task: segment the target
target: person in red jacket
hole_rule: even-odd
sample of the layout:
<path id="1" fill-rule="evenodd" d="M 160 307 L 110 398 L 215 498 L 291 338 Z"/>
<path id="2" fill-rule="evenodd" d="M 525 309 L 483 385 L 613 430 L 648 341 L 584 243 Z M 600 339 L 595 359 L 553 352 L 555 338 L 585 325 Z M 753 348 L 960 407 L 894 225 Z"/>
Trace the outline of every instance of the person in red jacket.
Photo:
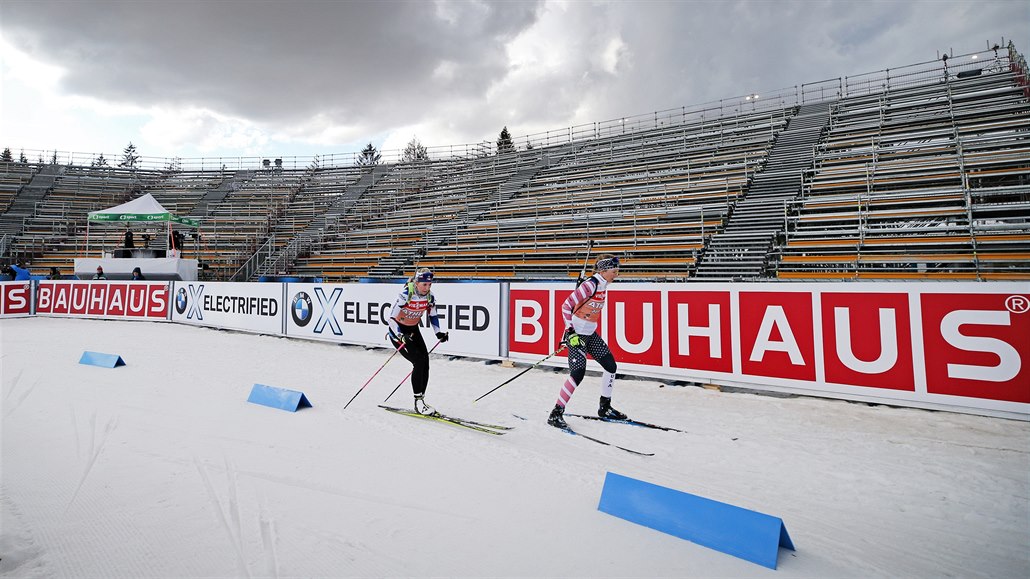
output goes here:
<path id="1" fill-rule="evenodd" d="M 611 254 L 601 254 L 595 264 L 594 273 L 571 293 L 562 305 L 562 314 L 566 328 L 563 339 L 568 348 L 568 362 L 570 374 L 562 386 L 555 406 L 548 417 L 548 424 L 560 428 L 568 428 L 563 416 L 566 406 L 578 385 L 582 382 L 586 371 L 586 358 L 588 354 L 603 367 L 601 396 L 598 411 L 599 417 L 615 420 L 625 420 L 627 415 L 611 407 L 611 398 L 617 367 L 616 362 L 605 341 L 597 332 L 598 322 L 605 304 L 607 288 L 619 274 L 619 258 Z"/>

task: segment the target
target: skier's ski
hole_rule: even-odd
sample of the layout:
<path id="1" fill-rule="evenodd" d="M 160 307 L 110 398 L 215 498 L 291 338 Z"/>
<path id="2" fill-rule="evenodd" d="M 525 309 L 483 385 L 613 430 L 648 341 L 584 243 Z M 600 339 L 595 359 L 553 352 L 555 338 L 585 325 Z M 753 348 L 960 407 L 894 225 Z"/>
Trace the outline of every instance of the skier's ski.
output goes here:
<path id="1" fill-rule="evenodd" d="M 589 415 L 567 413 L 563 415 L 567 417 L 570 416 L 590 420 L 595 420 L 604 422 L 619 423 L 646 428 L 683 433 L 689 432 L 682 430 L 676 428 L 639 421 L 631 419 L 612 419 Z"/>
<path id="2" fill-rule="evenodd" d="M 436 413 L 431 415 L 425 415 L 408 409 L 379 405 L 380 408 L 399 414 L 418 418 L 446 423 L 478 431 L 496 435 L 501 435 L 512 429 L 513 427 L 478 422 L 461 418 Z"/>
<path id="3" fill-rule="evenodd" d="M 654 453 L 648 453 L 635 450 L 624 447 L 590 436 L 578 432 L 568 427 L 558 429 L 568 434 L 578 436 L 606 446 L 611 446 L 630 453 L 643 456 L 654 456 Z"/>
<path id="4" fill-rule="evenodd" d="M 578 436 L 598 443 L 603 445 L 610 446 L 623 450 L 630 453 L 645 456 L 654 456 L 654 453 L 646 453 L 627 448 L 599 439 L 580 433 L 570 428 L 566 427 L 567 428 L 560 428 L 562 431 L 571 435 Z M 528 421 L 528 419 L 518 414 L 513 414 L 514 417 L 524 421 Z"/>

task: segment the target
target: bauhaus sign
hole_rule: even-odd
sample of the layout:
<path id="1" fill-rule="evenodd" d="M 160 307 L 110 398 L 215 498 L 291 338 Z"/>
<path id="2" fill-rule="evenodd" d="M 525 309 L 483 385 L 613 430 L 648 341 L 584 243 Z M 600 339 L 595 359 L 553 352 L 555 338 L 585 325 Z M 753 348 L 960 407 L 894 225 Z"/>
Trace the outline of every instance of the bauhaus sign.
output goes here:
<path id="1" fill-rule="evenodd" d="M 1025 284 L 741 284 L 739 288 L 716 284 L 615 284 L 608 291 L 606 310 L 598 328 L 621 366 L 678 379 L 764 385 L 869 397 L 965 405 L 969 399 L 982 400 L 981 406 L 1000 408 L 991 402 L 1030 404 L 1030 288 Z M 573 286 L 548 284 L 512 284 L 509 303 L 509 347 L 512 357 L 528 359 L 554 351 L 564 330 L 560 307 Z"/>
<path id="2" fill-rule="evenodd" d="M 37 289 L 36 302 L 36 314 L 94 317 L 167 319 L 168 315 L 168 282 L 110 282 L 40 281 Z"/>
<path id="3" fill-rule="evenodd" d="M 31 282 L 0 282 L 0 316 L 12 316 L 27 315 L 31 313 Z"/>

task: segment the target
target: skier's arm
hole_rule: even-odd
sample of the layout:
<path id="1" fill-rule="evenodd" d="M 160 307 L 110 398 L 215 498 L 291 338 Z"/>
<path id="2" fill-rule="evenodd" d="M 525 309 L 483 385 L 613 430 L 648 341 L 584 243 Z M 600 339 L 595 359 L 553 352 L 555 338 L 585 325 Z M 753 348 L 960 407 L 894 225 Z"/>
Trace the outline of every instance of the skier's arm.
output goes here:
<path id="1" fill-rule="evenodd" d="M 575 311 L 594 293 L 596 286 L 596 280 L 591 276 L 574 291 L 569 296 L 564 302 L 562 306 L 562 314 L 564 322 L 566 328 L 572 328 L 572 318 Z"/>
<path id="2" fill-rule="evenodd" d="M 441 331 L 439 317 L 436 311 L 436 305 L 435 296 L 430 295 L 430 299 L 427 314 L 429 317 L 434 334 L 439 334 Z"/>
<path id="3" fill-rule="evenodd" d="M 399 324 L 397 320 L 404 305 L 406 305 L 408 301 L 407 286 L 399 294 L 387 320 L 390 331 L 393 335 L 399 335 L 400 331 Z"/>

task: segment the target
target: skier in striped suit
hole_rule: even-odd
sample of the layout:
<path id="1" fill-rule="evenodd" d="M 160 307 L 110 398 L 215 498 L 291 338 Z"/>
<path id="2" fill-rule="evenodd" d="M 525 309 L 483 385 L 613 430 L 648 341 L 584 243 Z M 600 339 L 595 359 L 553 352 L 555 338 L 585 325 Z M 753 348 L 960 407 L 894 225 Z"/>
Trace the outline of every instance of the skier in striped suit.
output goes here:
<path id="1" fill-rule="evenodd" d="M 555 406 L 548 418 L 548 424 L 560 428 L 568 427 L 563 416 L 565 408 L 575 390 L 584 378 L 586 370 L 586 358 L 588 354 L 603 367 L 601 396 L 598 411 L 599 417 L 620 420 L 626 419 L 627 415 L 611 407 L 611 398 L 617 366 L 614 358 L 605 342 L 597 332 L 598 322 L 605 303 L 607 288 L 619 274 L 619 258 L 611 254 L 602 254 L 597 259 L 593 274 L 573 291 L 563 304 L 562 313 L 566 328 L 563 339 L 568 348 L 568 362 L 570 374 L 562 386 Z"/>

